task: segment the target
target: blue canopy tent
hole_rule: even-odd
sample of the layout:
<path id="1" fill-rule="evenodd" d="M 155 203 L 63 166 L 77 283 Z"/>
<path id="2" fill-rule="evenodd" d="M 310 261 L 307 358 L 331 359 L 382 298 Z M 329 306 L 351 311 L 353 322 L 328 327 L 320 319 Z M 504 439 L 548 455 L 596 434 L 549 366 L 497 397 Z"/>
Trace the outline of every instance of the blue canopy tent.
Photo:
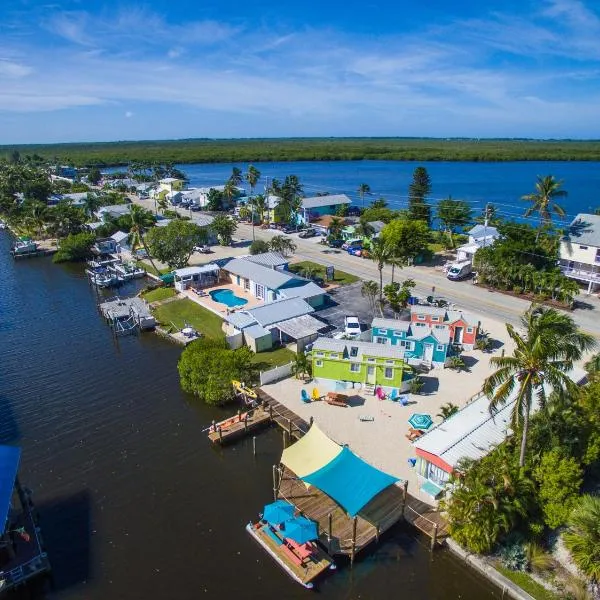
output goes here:
<path id="1" fill-rule="evenodd" d="M 275 502 L 265 505 L 263 511 L 263 519 L 272 525 L 278 525 L 290 519 L 294 516 L 294 507 L 285 500 L 277 500 Z"/>
<path id="2" fill-rule="evenodd" d="M 309 541 L 315 540 L 319 537 L 316 523 L 304 517 L 300 516 L 285 522 L 285 528 L 284 533 L 285 537 L 293 540 L 299 544 L 303 544 Z"/>
<path id="3" fill-rule="evenodd" d="M 0 535 L 5 532 L 8 514 L 11 502 L 14 487 L 17 475 L 20 457 L 20 448 L 11 446 L 0 446 Z"/>
<path id="4" fill-rule="evenodd" d="M 313 485 L 328 495 L 345 509 L 351 516 L 355 516 L 369 501 L 386 488 L 395 483 L 399 478 L 394 477 L 370 465 L 357 456 L 349 448 L 344 447 L 342 451 L 332 460 L 320 469 L 301 478 L 305 482 Z"/>

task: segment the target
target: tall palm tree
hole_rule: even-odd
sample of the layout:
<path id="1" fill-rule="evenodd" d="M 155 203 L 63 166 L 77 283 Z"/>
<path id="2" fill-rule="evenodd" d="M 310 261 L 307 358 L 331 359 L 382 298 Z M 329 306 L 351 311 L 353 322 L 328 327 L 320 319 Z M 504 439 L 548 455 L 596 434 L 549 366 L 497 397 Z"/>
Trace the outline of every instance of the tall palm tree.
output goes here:
<path id="1" fill-rule="evenodd" d="M 232 183 L 234 185 L 232 186 L 237 186 L 241 184 L 244 178 L 241 170 L 237 167 L 233 167 L 231 176 L 230 176 L 228 181 Z"/>
<path id="2" fill-rule="evenodd" d="M 389 246 L 381 239 L 376 239 L 372 242 L 369 254 L 371 259 L 376 262 L 379 273 L 379 301 L 381 306 L 383 300 L 383 268 L 389 261 L 392 254 Z"/>
<path id="3" fill-rule="evenodd" d="M 267 210 L 268 206 L 267 200 L 265 196 L 260 193 L 252 198 L 251 203 L 260 219 L 261 223 L 264 219 L 264 212 Z"/>
<path id="4" fill-rule="evenodd" d="M 260 179 L 261 173 L 257 168 L 252 165 L 249 165 L 246 173 L 244 177 L 250 186 L 251 197 L 253 196 L 256 185 Z"/>
<path id="5" fill-rule="evenodd" d="M 333 239 L 338 239 L 341 237 L 342 231 L 344 227 L 344 222 L 342 218 L 337 217 L 333 217 L 328 228 L 329 234 Z"/>
<path id="6" fill-rule="evenodd" d="M 579 360 L 587 350 L 594 348 L 596 344 L 594 337 L 579 330 L 571 317 L 551 308 L 532 306 L 521 319 L 523 331 L 519 333 L 511 324 L 506 324 L 507 332 L 516 346 L 511 356 L 493 357 L 489 363 L 498 369 L 484 381 L 482 390 L 490 399 L 490 410 L 492 414 L 508 402 L 514 399 L 514 405 L 511 412 L 512 428 L 516 431 L 521 430 L 520 466 L 524 466 L 530 414 L 536 400 L 541 410 L 545 408 L 547 395 L 550 390 L 574 389 L 574 384 L 566 373 L 573 367 L 574 361 Z"/>
<path id="7" fill-rule="evenodd" d="M 158 208 L 164 215 L 164 212 L 168 209 L 169 203 L 166 197 L 162 196 L 163 197 L 159 197 L 156 201 L 157 206 L 158 204 Z"/>
<path id="8" fill-rule="evenodd" d="M 361 199 L 361 203 L 363 210 L 365 206 L 365 195 L 369 195 L 371 193 L 371 189 L 369 185 L 365 183 L 361 183 L 358 188 L 357 190 Z"/>
<path id="9" fill-rule="evenodd" d="M 129 216 L 131 224 L 128 241 L 133 251 L 140 246 L 144 248 L 152 266 L 157 274 L 159 272 L 148 250 L 144 235 L 145 231 L 155 225 L 155 218 L 151 212 L 145 209 L 141 205 L 131 204 Z"/>
<path id="10" fill-rule="evenodd" d="M 561 189 L 563 181 L 555 179 L 553 176 L 549 175 L 544 177 L 538 175 L 535 187 L 536 192 L 522 196 L 522 200 L 533 203 L 525 212 L 525 217 L 529 217 L 534 213 L 538 213 L 540 218 L 540 223 L 537 235 L 538 239 L 542 229 L 545 226 L 551 225 L 553 212 L 560 217 L 564 217 L 566 213 L 563 207 L 556 203 L 556 198 L 565 198 L 568 194 L 566 190 Z"/>

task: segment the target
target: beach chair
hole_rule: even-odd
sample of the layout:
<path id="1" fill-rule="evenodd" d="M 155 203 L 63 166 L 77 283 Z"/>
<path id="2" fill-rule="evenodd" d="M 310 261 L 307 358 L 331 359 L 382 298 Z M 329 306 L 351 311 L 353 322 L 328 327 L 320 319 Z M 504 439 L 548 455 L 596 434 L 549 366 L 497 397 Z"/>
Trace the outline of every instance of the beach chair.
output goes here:
<path id="1" fill-rule="evenodd" d="M 376 389 L 376 395 L 379 400 L 384 400 L 386 399 L 386 395 L 381 386 L 378 386 Z"/>
<path id="2" fill-rule="evenodd" d="M 301 392 L 301 400 L 305 403 L 310 403 L 311 401 L 311 399 L 308 393 L 305 389 L 302 389 Z"/>
<path id="3" fill-rule="evenodd" d="M 394 402 L 398 401 L 398 390 L 394 388 L 391 392 L 388 399 Z"/>
<path id="4" fill-rule="evenodd" d="M 408 404 L 408 395 L 404 394 L 398 396 L 397 401 L 403 406 L 407 406 Z"/>
<path id="5" fill-rule="evenodd" d="M 322 396 L 321 395 L 319 392 L 319 391 L 315 386 L 312 391 L 312 399 L 313 401 L 320 400 Z"/>

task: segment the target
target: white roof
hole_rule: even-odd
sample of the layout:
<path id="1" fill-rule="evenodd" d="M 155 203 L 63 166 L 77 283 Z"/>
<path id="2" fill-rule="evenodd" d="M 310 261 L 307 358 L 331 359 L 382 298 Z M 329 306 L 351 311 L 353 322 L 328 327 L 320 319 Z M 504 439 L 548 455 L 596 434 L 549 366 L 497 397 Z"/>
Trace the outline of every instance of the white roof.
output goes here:
<path id="1" fill-rule="evenodd" d="M 327 294 L 326 292 L 316 284 L 311 281 L 304 285 L 292 287 L 282 288 L 279 292 L 287 298 L 301 298 L 305 299 Z"/>
<path id="2" fill-rule="evenodd" d="M 289 263 L 289 259 L 285 257 L 281 254 L 277 252 L 267 252 L 254 255 L 249 255 L 240 258 L 243 258 L 254 263 L 270 267 L 274 267 L 286 265 Z"/>
<path id="3" fill-rule="evenodd" d="M 414 443 L 414 447 L 440 458 L 453 469 L 463 457 L 477 460 L 485 456 L 496 446 L 505 440 L 510 424 L 511 411 L 518 391 L 516 386 L 511 398 L 504 406 L 493 415 L 490 414 L 488 397 L 482 394 L 451 417 L 429 431 Z M 587 374 L 581 369 L 574 369 L 568 375 L 577 383 L 583 381 Z"/>
<path id="4" fill-rule="evenodd" d="M 468 230 L 468 235 L 476 239 L 480 238 L 483 239 L 492 238 L 496 238 L 500 235 L 497 228 L 488 225 L 487 227 L 481 224 L 477 224 L 469 232 Z"/>
<path id="5" fill-rule="evenodd" d="M 171 177 L 167 177 L 160 180 L 159 179 L 159 183 L 164 184 L 172 183 L 175 182 L 179 181 L 183 181 L 183 180 L 176 178 Z"/>
<path id="6" fill-rule="evenodd" d="M 410 321 L 402 321 L 395 319 L 377 318 L 372 319 L 372 327 L 385 328 L 407 331 L 410 327 L 411 323 Z"/>
<path id="7" fill-rule="evenodd" d="M 327 325 L 312 316 L 307 314 L 284 321 L 277 324 L 277 328 L 291 337 L 297 340 L 317 333 L 321 330 L 327 327 Z"/>
<path id="8" fill-rule="evenodd" d="M 174 270 L 173 272 L 176 277 L 183 277 L 197 274 L 206 273 L 211 273 L 219 270 L 219 266 L 212 263 L 210 263 L 205 265 L 188 267 L 180 269 Z"/>
<path id="9" fill-rule="evenodd" d="M 350 198 L 344 194 L 338 194 L 334 195 L 330 195 L 302 198 L 302 207 L 306 209 L 329 206 L 344 204 L 351 204 Z"/>
<path id="10" fill-rule="evenodd" d="M 109 236 L 118 243 L 122 242 L 122 241 L 127 239 L 130 235 L 126 233 L 121 231 L 117 231 L 113 235 Z"/>

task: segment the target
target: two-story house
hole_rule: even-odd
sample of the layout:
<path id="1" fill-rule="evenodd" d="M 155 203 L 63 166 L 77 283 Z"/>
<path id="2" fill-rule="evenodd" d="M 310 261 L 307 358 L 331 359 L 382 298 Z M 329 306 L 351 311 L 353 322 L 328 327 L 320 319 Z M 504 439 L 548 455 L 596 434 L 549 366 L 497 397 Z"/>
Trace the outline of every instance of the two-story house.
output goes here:
<path id="1" fill-rule="evenodd" d="M 488 225 L 478 224 L 473 227 L 468 233 L 468 242 L 465 244 L 457 248 L 457 262 L 462 262 L 468 260 L 472 262 L 475 254 L 479 249 L 490 246 L 500 237 L 500 234 L 496 228 Z"/>
<path id="2" fill-rule="evenodd" d="M 404 349 L 398 346 L 384 345 L 371 342 L 348 340 L 338 340 L 319 336 L 313 344 L 311 354 L 313 376 L 317 379 L 357 383 L 380 386 L 387 392 L 396 389 L 400 391 L 406 391 L 414 375 L 404 359 L 405 355 Z"/>
<path id="3" fill-rule="evenodd" d="M 302 203 L 301 208 L 297 216 L 297 223 L 307 225 L 321 216 L 326 215 L 335 215 L 340 207 L 346 206 L 350 206 L 351 202 L 350 198 L 344 194 L 337 194 L 333 195 L 328 195 L 302 198 Z"/>
<path id="4" fill-rule="evenodd" d="M 434 366 L 444 366 L 452 354 L 452 346 L 450 338 L 450 327 L 445 324 L 438 324 L 433 327 L 418 325 L 410 322 L 391 319 L 375 318 L 372 323 L 371 333 L 373 342 L 383 345 L 387 344 L 404 349 L 405 360 L 412 365 L 424 363 Z"/>
<path id="5" fill-rule="evenodd" d="M 458 344 L 462 346 L 464 350 L 473 350 L 479 331 L 480 323 L 472 317 L 461 311 L 422 305 L 415 305 L 411 307 L 411 322 L 413 326 L 413 332 L 418 327 L 427 327 L 434 331 L 441 331 L 447 327 L 449 332 L 449 338 L 450 344 Z"/>
<path id="6" fill-rule="evenodd" d="M 589 214 L 578 214 L 569 227 L 560 243 L 559 254 L 559 264 L 564 275 L 575 280 L 587 283 L 588 287 L 588 294 L 593 292 L 595 284 L 600 283 L 600 216 Z"/>

